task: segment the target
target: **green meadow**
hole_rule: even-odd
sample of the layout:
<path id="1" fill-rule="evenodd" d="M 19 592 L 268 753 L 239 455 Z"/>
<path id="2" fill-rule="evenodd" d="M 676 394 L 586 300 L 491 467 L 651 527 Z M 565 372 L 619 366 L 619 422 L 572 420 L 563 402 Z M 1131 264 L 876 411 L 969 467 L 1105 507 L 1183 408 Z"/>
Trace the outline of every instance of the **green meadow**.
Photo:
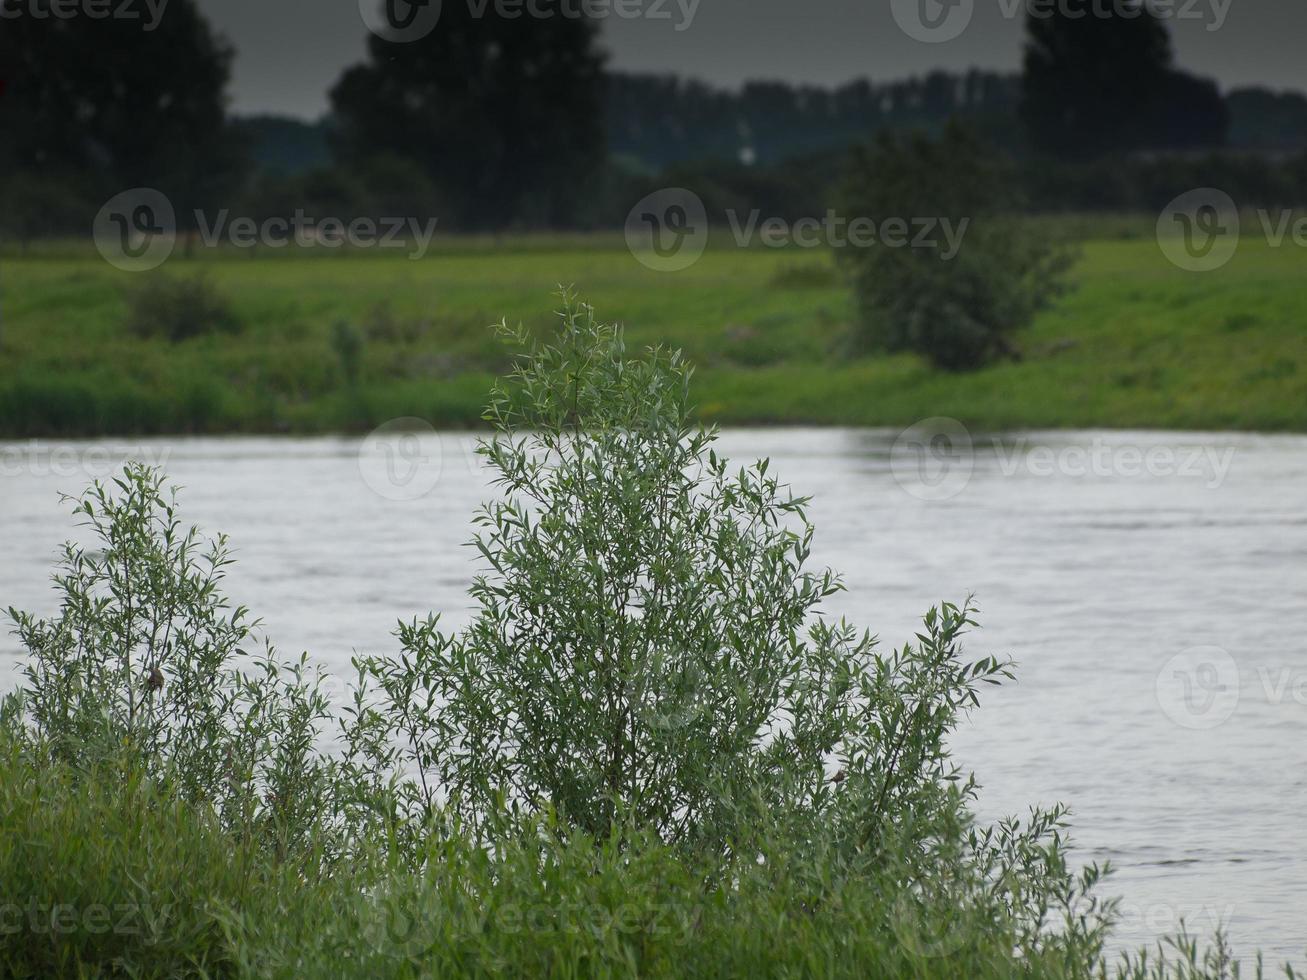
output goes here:
<path id="1" fill-rule="evenodd" d="M 0 434 L 8 437 L 364 430 L 390 419 L 415 415 L 441 427 L 477 426 L 488 385 L 508 360 L 491 326 L 503 317 L 538 329 L 547 326 L 559 284 L 574 285 L 604 318 L 624 323 L 630 343 L 682 347 L 697 367 L 696 395 L 702 417 L 729 424 L 905 425 L 928 416 L 951 416 L 973 427 L 1089 427 L 1307 431 L 1307 308 L 1303 249 L 1247 237 L 1229 265 L 1210 273 L 1184 272 L 1168 262 L 1141 223 L 1131 235 L 1101 223 L 1089 227 L 1073 276 L 1075 287 L 1018 339 L 1024 358 L 968 374 L 941 373 L 911 354 L 850 359 L 842 352 L 852 318 L 852 298 L 827 250 L 737 248 L 717 240 L 693 267 L 673 274 L 646 270 L 614 236 L 440 240 L 426 257 L 410 261 L 404 252 L 179 251 L 159 272 L 119 272 L 86 248 L 54 248 L 0 258 Z M 141 336 L 127 324 L 131 293 L 149 276 L 187 278 L 202 273 L 229 302 L 241 329 L 176 342 Z M 353 382 L 332 339 L 343 322 L 361 338 Z"/>

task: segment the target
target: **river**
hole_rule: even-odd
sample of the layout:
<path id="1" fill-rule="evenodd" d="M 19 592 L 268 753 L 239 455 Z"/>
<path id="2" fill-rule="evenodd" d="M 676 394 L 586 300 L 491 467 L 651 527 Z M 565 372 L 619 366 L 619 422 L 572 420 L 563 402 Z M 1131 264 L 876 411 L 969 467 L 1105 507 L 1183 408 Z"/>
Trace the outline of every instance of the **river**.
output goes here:
<path id="1" fill-rule="evenodd" d="M 1261 947 L 1270 959 L 1304 961 L 1307 931 L 1307 437 L 1106 431 L 972 434 L 947 420 L 906 432 L 842 429 L 730 430 L 720 448 L 737 462 L 765 456 L 798 493 L 813 495 L 814 562 L 842 571 L 848 590 L 827 606 L 896 645 L 908 638 L 928 605 L 976 594 L 984 629 L 969 638 L 969 653 L 1010 655 L 1019 662 L 1018 682 L 990 692 L 954 741 L 958 756 L 982 781 L 981 816 L 987 819 L 1062 800 L 1071 805 L 1077 855 L 1117 866 L 1103 890 L 1123 897 L 1119 945 L 1134 946 L 1176 929 L 1182 917 L 1199 934 L 1223 924 L 1241 955 Z M 469 516 L 490 491 L 468 435 L 382 433 L 369 438 L 210 438 L 0 443 L 0 605 L 53 613 L 55 598 L 48 581 L 57 546 L 75 530 L 59 491 L 74 493 L 93 477 L 107 476 L 124 453 L 161 463 L 182 490 L 182 518 L 230 535 L 236 556 L 227 591 L 264 619 L 267 633 L 284 652 L 305 651 L 342 677 L 353 652 L 387 650 L 395 620 L 438 610 L 452 626 L 468 618 L 466 587 L 474 567 Z M 0 685 L 12 684 L 18 644 L 0 637 Z"/>

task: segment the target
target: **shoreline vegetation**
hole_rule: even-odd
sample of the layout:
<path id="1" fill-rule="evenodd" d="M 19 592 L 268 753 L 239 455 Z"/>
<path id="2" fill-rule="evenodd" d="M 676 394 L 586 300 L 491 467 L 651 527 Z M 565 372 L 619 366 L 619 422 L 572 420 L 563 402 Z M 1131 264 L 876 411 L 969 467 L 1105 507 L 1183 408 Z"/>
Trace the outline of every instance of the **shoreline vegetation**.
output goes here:
<path id="1" fill-rule="evenodd" d="M 791 976 L 1089 980 L 1228 980 L 1241 972 L 1222 937 L 1173 936 L 1150 951 L 1113 958 L 1106 951 L 1119 904 L 1103 894 L 1108 867 L 1070 864 L 1067 811 L 1061 804 L 984 826 L 972 814 L 978 783 L 950 758 L 949 737 L 989 687 L 1014 678 L 1010 660 L 965 654 L 977 618 L 972 601 L 929 609 L 915 638 L 896 650 L 820 607 L 844 586 L 832 571 L 806 567 L 814 527 L 765 459 L 737 469 L 715 452 L 716 432 L 692 421 L 690 371 L 678 353 L 655 349 L 633 356 L 617 329 L 569 296 L 551 334 L 502 327 L 520 353 L 484 411 L 494 435 L 481 448 L 500 496 L 477 511 L 475 545 L 484 567 L 468 588 L 475 612 L 465 629 L 447 633 L 435 614 L 397 625 L 395 652 L 358 658 L 342 707 L 327 700 L 322 673 L 256 639 L 258 623 L 223 594 L 228 544 L 186 529 L 164 474 L 139 464 L 67 501 L 87 543 L 64 547 L 54 581 L 64 601 L 50 620 L 8 610 L 25 653 L 20 689 L 0 700 L 0 967 L 7 976 L 388 977 L 463 976 Z"/>
<path id="2" fill-rule="evenodd" d="M 633 347 L 662 343 L 682 349 L 694 365 L 697 417 L 719 424 L 905 426 L 936 415 L 954 418 L 975 429 L 1087 428 L 1307 432 L 1307 309 L 1301 288 L 1302 251 L 1287 242 L 1276 248 L 1249 230 L 1232 262 L 1215 272 L 1189 273 L 1168 263 L 1144 218 L 1125 216 L 1067 221 L 1081 241 L 1069 291 L 1014 340 L 1021 357 L 964 374 L 935 370 L 915 355 L 846 355 L 854 299 L 829 250 L 737 248 L 723 232 L 691 269 L 661 274 L 641 267 L 616 235 L 535 235 L 437 239 L 425 259 L 408 262 L 403 251 L 185 249 L 154 272 L 133 274 L 114 270 L 86 244 L 38 243 L 26 251 L 9 245 L 0 261 L 0 438 L 365 432 L 394 418 L 417 417 L 438 428 L 478 428 L 485 396 L 509 359 L 488 326 L 504 315 L 538 333 L 549 328 L 543 300 L 562 283 L 574 283 L 623 326 Z"/>

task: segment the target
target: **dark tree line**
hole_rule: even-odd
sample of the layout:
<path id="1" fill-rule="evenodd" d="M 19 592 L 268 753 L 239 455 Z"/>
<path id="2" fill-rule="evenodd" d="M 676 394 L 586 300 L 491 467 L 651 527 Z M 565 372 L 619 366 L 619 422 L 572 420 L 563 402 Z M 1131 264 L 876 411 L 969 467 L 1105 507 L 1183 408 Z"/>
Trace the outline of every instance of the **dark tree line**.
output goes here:
<path id="1" fill-rule="evenodd" d="M 940 71 L 923 77 L 879 85 L 862 78 L 834 89 L 781 82 L 750 82 L 737 93 L 672 75 L 617 74 L 610 78 L 607 114 L 611 152 L 643 169 L 656 170 L 679 163 L 709 160 L 743 160 L 765 166 L 808 155 L 847 148 L 881 129 L 941 130 L 951 116 L 964 115 L 1001 137 L 1015 110 L 1020 89 L 1016 76 L 978 71 L 956 74 Z"/>
<path id="2" fill-rule="evenodd" d="M 413 44 L 368 36 L 366 59 L 345 71 L 330 92 L 332 113 L 318 128 L 270 119 L 232 121 L 225 103 L 233 50 L 206 25 L 193 0 L 173 0 L 152 32 L 131 20 L 26 16 L 33 6 L 48 14 L 52 0 L 0 0 L 9 15 L 0 22 L 0 233 L 21 236 L 83 232 L 99 204 L 127 187 L 155 186 L 173 198 L 183 223 L 193 207 L 239 207 L 256 216 L 299 207 L 331 215 L 440 215 L 443 228 L 576 227 L 620 221 L 632 193 L 646 184 L 682 180 L 730 207 L 766 206 L 783 215 L 813 207 L 847 149 L 881 132 L 941 132 L 952 119 L 1019 159 L 1045 161 L 1028 168 L 1031 200 L 1077 207 L 1132 207 L 1195 170 L 1194 157 L 1229 146 L 1292 152 L 1307 148 L 1307 97 L 1248 88 L 1222 98 L 1214 83 L 1176 70 L 1166 25 L 1152 16 L 1076 18 L 1073 10 L 1028 21 L 1024 74 L 938 72 L 888 85 L 861 80 L 833 88 L 755 81 L 734 92 L 671 76 L 609 74 L 605 69 L 596 23 L 571 16 L 502 18 L 491 4 L 477 17 L 468 4 L 445 4 L 437 29 Z M 1266 194 L 1296 194 L 1298 166 L 1213 159 L 1205 171 Z"/>
<path id="3" fill-rule="evenodd" d="M 195 205 L 230 190 L 241 173 L 244 153 L 228 122 L 225 95 L 234 51 L 212 31 L 191 0 L 173 0 L 153 31 L 144 31 L 139 20 L 52 17 L 50 0 L 0 0 L 7 14 L 0 22 L 0 71 L 4 84 L 0 102 L 0 163 L 6 179 L 0 198 L 6 222 L 17 231 L 65 230 L 74 220 L 83 228 L 85 207 L 134 186 L 157 186 L 182 206 Z"/>

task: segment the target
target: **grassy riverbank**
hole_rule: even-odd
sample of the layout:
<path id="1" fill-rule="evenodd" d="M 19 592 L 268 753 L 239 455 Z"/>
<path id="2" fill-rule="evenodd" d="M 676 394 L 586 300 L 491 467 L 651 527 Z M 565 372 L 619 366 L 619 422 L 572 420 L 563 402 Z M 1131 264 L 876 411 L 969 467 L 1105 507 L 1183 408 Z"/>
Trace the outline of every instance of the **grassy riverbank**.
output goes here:
<path id="1" fill-rule="evenodd" d="M 202 272 L 230 301 L 243 329 L 175 343 L 136 336 L 127 327 L 130 291 L 143 277 L 117 271 L 93 254 L 55 250 L 0 259 L 0 436 L 364 430 L 394 417 L 419 416 L 438 426 L 475 426 L 492 376 L 504 367 L 506 357 L 487 325 L 504 316 L 542 327 L 556 285 L 573 282 L 588 300 L 625 324 L 632 344 L 665 343 L 682 347 L 699 367 L 695 390 L 702 415 L 726 423 L 899 425 L 942 414 L 976 427 L 1151 427 L 1307 431 L 1307 317 L 1301 249 L 1246 239 L 1230 265 L 1207 274 L 1186 273 L 1169 264 L 1150 237 L 1087 241 L 1074 276 L 1077 287 L 1019 340 L 1026 358 L 967 375 L 942 374 L 910 355 L 848 361 L 838 352 L 851 315 L 849 294 L 824 252 L 713 247 L 688 271 L 663 275 L 644 269 L 612 237 L 445 242 L 420 261 L 406 261 L 402 253 L 293 255 L 273 252 L 178 255 L 164 269 L 175 278 Z M 337 321 L 352 324 L 363 337 L 357 384 L 351 385 L 332 338 Z"/>
<path id="2" fill-rule="evenodd" d="M 62 597 L 52 619 L 9 609 L 10 626 L 22 645 L 21 684 L 0 703 L 0 975 L 18 977 L 845 977 L 1094 980 L 1230 980 L 1232 959 L 1218 936 L 1199 944 L 1179 935 L 1148 959 L 1107 957 L 1119 906 L 1104 890 L 1104 866 L 1073 862 L 1065 807 L 1038 807 L 988 825 L 974 815 L 978 784 L 951 757 L 953 735 L 990 687 L 1015 678 L 1009 659 L 967 651 L 979 624 L 971 601 L 929 608 L 911 642 L 894 649 L 821 608 L 840 580 L 806 564 L 815 530 L 765 461 L 736 471 L 690 418 L 691 381 L 684 361 L 654 353 L 632 358 L 620 332 L 573 304 L 547 343 L 524 341 L 523 361 L 490 402 L 498 439 L 487 458 L 499 497 L 477 513 L 484 570 L 471 581 L 472 622 L 448 633 L 435 615 L 398 625 L 394 651 L 355 658 L 342 706 L 332 702 L 325 674 L 263 646 L 253 614 L 221 591 L 233 558 L 226 540 L 188 531 L 164 473 L 134 464 L 70 502 L 82 542 L 64 548 L 53 580 Z"/>

